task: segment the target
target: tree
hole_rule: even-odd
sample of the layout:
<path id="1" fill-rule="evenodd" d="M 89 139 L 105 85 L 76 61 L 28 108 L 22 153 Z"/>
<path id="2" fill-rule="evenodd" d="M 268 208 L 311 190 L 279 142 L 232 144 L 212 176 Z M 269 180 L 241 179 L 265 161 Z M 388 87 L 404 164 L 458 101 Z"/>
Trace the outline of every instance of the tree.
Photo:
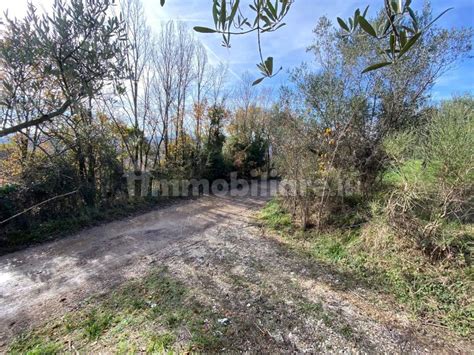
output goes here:
<path id="1" fill-rule="evenodd" d="M 193 64 L 195 57 L 195 40 L 189 33 L 187 27 L 182 23 L 178 23 L 177 30 L 176 56 L 174 59 L 176 63 L 177 92 L 176 101 L 176 110 L 175 133 L 174 137 L 176 141 L 182 136 L 184 140 L 184 119 L 186 111 L 186 100 L 189 93 L 189 89 L 191 82 L 194 78 Z"/>
<path id="2" fill-rule="evenodd" d="M 201 43 L 197 43 L 195 50 L 195 73 L 196 83 L 193 107 L 194 111 L 194 116 L 196 123 L 195 133 L 197 148 L 200 149 L 201 141 L 201 131 L 205 105 L 205 99 L 208 93 L 210 80 L 209 73 L 208 56 L 205 47 Z"/>
<path id="3" fill-rule="evenodd" d="M 380 60 L 384 54 L 379 54 L 377 43 L 370 35 L 361 36 L 354 38 L 341 38 L 328 19 L 322 17 L 315 29 L 315 42 L 310 48 L 322 70 L 316 73 L 311 73 L 303 67 L 294 73 L 293 78 L 305 96 L 307 105 L 316 122 L 332 129 L 332 134 L 341 138 L 339 160 L 342 165 L 357 167 L 364 184 L 369 189 L 383 164 L 381 145 L 384 137 L 391 133 L 417 124 L 423 117 L 423 109 L 426 105 L 430 89 L 438 78 L 469 52 L 471 48 L 472 29 L 448 30 L 431 27 L 419 41 L 413 45 L 410 56 L 390 66 L 366 74 L 362 71 L 374 58 Z M 419 19 L 419 24 L 425 26 L 431 22 L 431 8 L 427 5 Z M 373 22 L 382 21 L 382 14 Z"/>
<path id="4" fill-rule="evenodd" d="M 234 91 L 235 101 L 235 109 L 227 129 L 229 135 L 224 148 L 226 156 L 232 163 L 234 167 L 240 175 L 249 178 L 257 169 L 268 168 L 269 158 L 269 152 L 268 122 L 269 110 L 266 106 L 266 96 L 264 90 L 252 85 L 253 78 L 247 73 L 242 76 L 242 80 Z"/>
<path id="5" fill-rule="evenodd" d="M 215 104 L 208 109 L 208 115 L 209 123 L 205 153 L 206 157 L 204 174 L 206 179 L 213 180 L 225 177 L 226 169 L 222 150 L 225 140 L 225 136 L 223 132 L 223 127 L 225 122 L 228 117 L 228 112 L 223 105 L 219 105 Z"/>
<path id="6" fill-rule="evenodd" d="M 0 44 L 0 58 L 3 75 L 2 82 L 1 103 L 4 114 L 1 119 L 0 137 L 32 126 L 39 125 L 65 113 L 70 108 L 81 104 L 82 100 L 93 97 L 114 76 L 119 75 L 122 64 L 119 56 L 120 46 L 121 26 L 118 18 L 109 14 L 111 2 L 107 0 L 55 0 L 52 15 L 38 15 L 36 8 L 29 3 L 27 16 L 22 20 L 6 18 L 6 28 Z M 38 113 L 36 117 L 18 115 L 18 104 L 26 106 L 26 102 Z M 40 90 L 45 90 L 45 86 L 48 93 L 37 102 L 36 93 Z"/>
<path id="7" fill-rule="evenodd" d="M 124 80 L 117 79 L 117 85 L 120 89 L 118 97 L 120 101 L 120 108 L 116 111 L 126 118 L 131 127 L 124 142 L 132 164 L 135 171 L 141 171 L 147 169 L 151 146 L 157 132 L 158 121 L 153 119 L 151 86 L 154 79 L 153 52 L 153 37 L 150 29 L 146 22 L 143 6 L 139 0 L 123 0 L 120 4 L 121 14 L 123 19 L 124 31 L 126 35 L 123 45 L 123 54 L 125 61 Z M 123 127 L 118 123 L 117 128 Z"/>
<path id="8" fill-rule="evenodd" d="M 163 130 L 162 134 L 164 142 L 164 150 L 165 158 L 168 158 L 169 152 L 169 130 L 171 125 L 172 111 L 176 101 L 177 93 L 176 63 L 175 58 L 177 56 L 175 23 L 171 21 L 162 25 L 160 33 L 158 37 L 154 62 L 156 73 L 156 81 L 153 89 L 156 97 L 160 116 L 163 124 Z"/>
<path id="9" fill-rule="evenodd" d="M 456 254 L 463 253 L 467 265 L 471 264 L 470 255 L 470 242 L 473 236 L 468 232 L 473 219 L 474 153 L 474 101 L 472 96 L 465 96 L 442 102 L 439 108 L 433 111 L 423 128 L 417 131 L 406 130 L 392 134 L 384 140 L 384 148 L 389 158 L 387 163 L 389 167 L 383 178 L 383 182 L 390 190 L 385 209 L 388 221 L 399 233 L 415 242 L 417 246 L 433 259 L 456 259 Z"/>
<path id="10" fill-rule="evenodd" d="M 302 157 L 298 162 L 287 161 L 282 173 L 290 177 L 301 176 L 320 190 L 315 201 L 318 225 L 324 218 L 324 214 L 330 215 L 328 204 L 340 203 L 344 196 L 345 182 L 351 182 L 351 186 L 359 186 L 367 199 L 377 188 L 377 180 L 386 166 L 386 159 L 382 143 L 387 136 L 404 129 L 417 129 L 427 118 L 430 111 L 428 104 L 429 92 L 436 79 L 456 62 L 466 56 L 471 47 L 472 29 L 447 30 L 431 27 L 411 49 L 411 55 L 396 63 L 376 71 L 362 73 L 372 60 L 379 60 L 384 54 L 379 53 L 377 40 L 368 34 L 355 37 L 341 37 L 338 29 L 334 28 L 327 18 L 321 18 L 315 29 L 315 43 L 310 47 L 320 69 L 313 72 L 305 65 L 293 72 L 293 79 L 297 89 L 286 93 L 281 99 L 281 109 L 292 122 L 284 126 L 280 120 L 271 125 L 278 131 L 274 135 L 274 148 L 280 160 L 286 155 L 294 157 L 297 151 Z M 427 6 L 419 19 L 420 24 L 430 24 L 432 11 Z M 343 189 L 338 203 L 332 196 L 332 192 L 342 185 Z M 313 164 L 314 176 L 308 171 L 303 175 L 303 167 Z M 377 23 L 383 20 L 382 14 L 372 22 Z M 292 138 L 281 137 L 288 133 Z M 277 127 L 285 127 L 283 131 Z M 337 179 L 338 185 L 333 184 Z"/>
<path id="11" fill-rule="evenodd" d="M 367 17 L 368 6 L 362 14 L 357 8 L 353 18 L 349 18 L 349 25 L 342 19 L 338 17 L 337 20 L 345 36 L 351 36 L 356 35 L 362 32 L 370 36 L 376 40 L 379 48 L 379 52 L 382 56 L 380 61 L 366 67 L 363 71 L 363 73 L 379 69 L 387 66 L 396 64 L 405 58 L 417 41 L 429 31 L 432 24 L 453 8 L 449 8 L 445 10 L 433 20 L 423 23 L 411 7 L 412 0 L 383 0 L 383 8 L 380 13 L 379 20 L 375 23 L 371 24 Z"/>

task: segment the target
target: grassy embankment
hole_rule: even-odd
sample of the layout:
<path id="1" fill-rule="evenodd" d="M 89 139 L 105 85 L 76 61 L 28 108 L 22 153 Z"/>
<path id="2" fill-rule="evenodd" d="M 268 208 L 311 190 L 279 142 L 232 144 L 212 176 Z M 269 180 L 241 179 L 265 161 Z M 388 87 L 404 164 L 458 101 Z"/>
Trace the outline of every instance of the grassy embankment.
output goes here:
<path id="1" fill-rule="evenodd" d="M 278 200 L 272 200 L 260 214 L 260 218 L 265 226 L 279 235 L 286 244 L 316 261 L 321 261 L 353 275 L 356 280 L 351 280 L 369 285 L 378 291 L 391 294 L 417 319 L 423 324 L 450 329 L 459 335 L 466 337 L 472 336 L 474 328 L 473 278 L 474 276 L 473 267 L 458 267 L 442 263 L 434 264 L 427 260 L 426 256 L 415 248 L 410 243 L 395 235 L 381 216 L 353 229 L 336 228 L 320 233 L 314 230 L 302 231 L 293 226 L 291 217 L 281 206 Z"/>

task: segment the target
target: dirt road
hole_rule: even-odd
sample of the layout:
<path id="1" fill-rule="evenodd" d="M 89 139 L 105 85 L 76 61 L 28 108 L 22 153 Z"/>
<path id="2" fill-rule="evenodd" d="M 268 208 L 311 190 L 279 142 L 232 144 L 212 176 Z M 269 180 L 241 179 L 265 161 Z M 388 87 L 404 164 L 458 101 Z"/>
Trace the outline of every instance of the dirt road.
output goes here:
<path id="1" fill-rule="evenodd" d="M 253 217 L 269 198 L 267 190 L 265 197 L 227 197 L 205 196 L 197 200 L 190 200 L 159 210 L 86 230 L 74 236 L 0 257 L 0 351 L 12 337 L 29 326 L 37 325 L 76 307 L 79 302 L 88 296 L 108 291 L 126 280 L 139 277 L 157 265 L 166 265 L 174 276 L 184 281 L 201 298 L 215 309 L 232 314 L 234 331 L 241 333 L 241 340 L 235 343 L 235 349 L 259 351 L 332 351 L 403 352 L 410 351 L 424 353 L 445 349 L 463 351 L 462 346 L 447 345 L 441 337 L 427 335 L 401 311 L 370 290 L 356 285 L 349 289 L 340 285 L 339 279 L 343 276 L 325 266 L 301 258 L 272 237 L 264 235 L 262 229 L 257 226 Z"/>

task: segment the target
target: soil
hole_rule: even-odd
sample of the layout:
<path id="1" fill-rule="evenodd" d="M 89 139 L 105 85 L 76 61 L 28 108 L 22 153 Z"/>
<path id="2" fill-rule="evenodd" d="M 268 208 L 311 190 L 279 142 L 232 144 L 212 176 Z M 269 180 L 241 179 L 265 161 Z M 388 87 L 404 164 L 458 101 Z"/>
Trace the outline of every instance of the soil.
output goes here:
<path id="1" fill-rule="evenodd" d="M 403 352 L 424 353 L 443 352 L 473 353 L 474 347 L 472 343 L 453 338 L 445 330 L 422 326 L 401 309 L 388 295 L 380 295 L 369 286 L 349 281 L 351 276 L 305 258 L 288 248 L 279 237 L 267 234 L 254 217 L 274 192 L 262 187 L 266 196 L 255 197 L 205 196 L 197 200 L 189 200 L 137 216 L 91 228 L 70 237 L 34 247 L 0 257 L 0 352 L 4 351 L 11 339 L 26 329 L 36 326 L 78 307 L 81 301 L 92 295 L 106 293 L 128 280 L 139 278 L 158 265 L 167 267 L 171 274 L 185 283 L 202 302 L 229 319 L 228 334 L 235 339 L 232 350 L 273 353 L 278 352 Z"/>

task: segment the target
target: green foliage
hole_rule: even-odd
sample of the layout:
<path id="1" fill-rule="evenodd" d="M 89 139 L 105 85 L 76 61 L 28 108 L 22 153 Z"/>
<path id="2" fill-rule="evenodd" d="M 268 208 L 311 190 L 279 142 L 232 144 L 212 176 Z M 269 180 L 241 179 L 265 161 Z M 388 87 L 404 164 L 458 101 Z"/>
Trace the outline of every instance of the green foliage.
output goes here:
<path id="1" fill-rule="evenodd" d="M 250 3 L 248 8 L 241 5 L 239 0 L 230 2 L 219 0 L 212 0 L 212 12 L 215 29 L 201 26 L 195 26 L 194 31 L 207 34 L 212 33 L 219 33 L 222 37 L 222 45 L 229 48 L 231 43 L 231 36 L 240 35 L 256 32 L 258 40 L 257 42 L 261 61 L 257 66 L 261 73 L 262 77 L 254 81 L 252 85 L 257 85 L 266 78 L 275 76 L 282 68 L 280 68 L 276 74 L 273 69 L 273 57 L 268 57 L 264 60 L 262 53 L 261 41 L 260 38 L 262 34 L 275 31 L 285 25 L 283 21 L 291 7 L 293 1 L 287 0 L 257 0 Z M 245 14 L 250 11 L 251 16 Z"/>
<path id="2" fill-rule="evenodd" d="M 6 26 L 0 46 L 0 59 L 3 65 L 3 74 L 2 83 L 4 87 L 0 101 L 3 106 L 16 109 L 20 120 L 8 123 L 8 128 L 0 130 L 0 136 L 20 131 L 20 129 L 40 124 L 65 113 L 72 106 L 75 110 L 84 98 L 92 98 L 104 85 L 107 79 L 111 80 L 115 75 L 119 75 L 124 59 L 117 54 L 121 51 L 121 24 L 118 18 L 110 15 L 111 0 L 84 1 L 82 0 L 54 1 L 52 14 L 39 16 L 36 8 L 32 3 L 28 3 L 28 10 L 26 18 L 22 20 L 6 18 Z M 49 108 L 50 112 L 45 115 L 38 107 Z M 20 98 L 18 92 L 28 96 Z M 25 71 L 35 74 L 25 76 Z M 2 122 L 5 127 L 7 122 L 2 118 Z M 31 101 L 34 105 L 24 104 Z M 39 118 L 32 119 L 35 114 Z"/>
<path id="3" fill-rule="evenodd" d="M 448 102 L 444 102 L 441 107 L 439 112 L 428 125 L 426 141 L 421 147 L 420 155 L 426 158 L 436 171 L 438 179 L 442 178 L 447 180 L 448 184 L 459 184 L 461 185 L 474 183 L 474 171 L 472 168 L 474 165 L 474 97 L 461 97 Z"/>
<path id="4" fill-rule="evenodd" d="M 223 106 L 215 105 L 208 110 L 208 114 L 210 122 L 208 137 L 204 150 L 205 162 L 204 177 L 211 181 L 217 179 L 226 177 L 227 169 L 223 154 L 223 148 L 225 140 L 225 136 L 223 132 L 223 128 L 224 122 L 227 117 L 228 113 Z"/>
<path id="5" fill-rule="evenodd" d="M 388 186 L 391 192 L 387 205 L 387 210 L 393 224 L 417 240 L 421 247 L 435 258 L 454 257 L 458 254 L 469 253 L 469 243 L 473 241 L 474 237 L 468 223 L 472 223 L 472 213 L 471 206 L 474 181 L 474 100 L 470 97 L 462 97 L 443 103 L 440 109 L 417 136 L 413 133 L 401 133 L 386 139 L 384 145 L 386 151 L 392 162 L 391 167 L 383 176 L 383 180 Z"/>
<path id="6" fill-rule="evenodd" d="M 369 76 L 361 73 L 375 58 L 383 63 L 385 54 L 380 53 L 372 36 L 342 37 L 327 18 L 321 18 L 314 29 L 315 37 L 314 43 L 310 48 L 320 69 L 312 72 L 305 64 L 293 72 L 292 79 L 295 85 L 293 89 L 282 90 L 279 105 L 272 116 L 269 126 L 271 134 L 272 152 L 282 177 L 291 181 L 305 181 L 317 197 L 294 193 L 287 200 L 297 218 L 305 225 L 315 225 L 319 228 L 332 224 L 333 216 L 351 209 L 344 200 L 347 195 L 359 193 L 367 199 L 367 205 L 381 192 L 383 183 L 395 183 L 400 189 L 400 199 L 408 198 L 413 202 L 413 194 L 403 192 L 401 176 L 408 175 L 421 187 L 425 181 L 436 181 L 444 169 L 439 159 L 433 159 L 429 165 L 421 151 L 413 152 L 422 140 L 430 140 L 435 146 L 442 137 L 430 139 L 419 134 L 428 129 L 424 124 L 431 119 L 434 109 L 428 105 L 429 91 L 440 72 L 444 72 L 453 63 L 467 56 L 471 47 L 472 29 L 447 30 L 431 27 L 410 51 L 410 55 L 381 71 L 370 72 Z M 431 9 L 427 4 L 418 20 L 425 27 L 431 20 Z M 365 222 L 368 213 L 360 212 L 360 218 L 346 221 L 350 225 Z M 390 168 L 390 161 L 399 163 L 397 172 Z M 381 12 L 375 22 L 381 22 L 386 16 Z M 460 139 L 461 144 L 472 147 L 472 143 Z M 470 166 L 466 160 L 463 166 Z"/>
<path id="7" fill-rule="evenodd" d="M 164 353 L 175 343 L 176 339 L 174 335 L 169 333 L 163 333 L 165 334 L 153 335 L 151 338 L 148 345 L 147 344 L 146 352 L 149 353 L 158 353 L 162 354 Z"/>
<path id="8" fill-rule="evenodd" d="M 257 100 L 260 94 L 264 98 L 265 93 L 258 91 L 250 85 L 251 78 L 247 78 L 248 81 L 243 83 L 240 88 L 239 96 L 242 96 L 239 107 L 235 111 L 231 121 L 227 128 L 228 134 L 224 148 L 224 154 L 226 159 L 241 178 L 255 178 L 258 172 L 269 168 L 270 158 L 270 154 L 269 149 L 270 143 L 268 134 L 269 130 L 268 124 L 269 114 L 269 110 L 264 107 L 258 105 Z"/>
<path id="9" fill-rule="evenodd" d="M 227 159 L 230 160 L 234 168 L 241 177 L 250 178 L 252 170 L 264 167 L 266 163 L 266 156 L 268 148 L 268 141 L 260 136 L 254 136 L 249 140 L 248 140 L 237 135 L 231 135 L 226 141 L 224 149 Z"/>
<path id="10" fill-rule="evenodd" d="M 43 338 L 38 336 L 30 335 L 23 335 L 16 339 L 16 341 L 11 344 L 9 349 L 9 353 L 13 355 L 19 354 L 32 355 L 54 355 L 60 352 L 62 347 L 60 343 L 56 343 Z"/>
<path id="11" fill-rule="evenodd" d="M 384 56 L 386 61 L 370 65 L 361 72 L 364 73 L 397 63 L 431 27 L 436 21 L 453 8 L 448 8 L 427 24 L 423 24 L 411 7 L 412 0 L 403 1 L 387 1 L 382 11 L 383 17 L 376 29 L 367 19 L 368 6 L 362 13 L 359 8 L 355 10 L 354 16 L 349 18 L 347 23 L 337 16 L 337 21 L 342 30 L 344 36 L 352 36 L 360 34 L 359 28 L 364 32 L 383 44 L 387 43 L 388 48 L 379 50 Z M 274 76 L 273 71 L 273 57 L 263 58 L 260 36 L 264 33 L 274 31 L 285 25 L 282 21 L 290 9 L 292 1 L 282 0 L 257 0 L 248 6 L 253 12 L 254 21 L 245 16 L 239 0 L 229 3 L 219 0 L 213 0 L 212 7 L 212 15 L 216 29 L 200 26 L 193 27 L 195 31 L 201 33 L 218 33 L 222 35 L 223 41 L 223 46 L 230 47 L 230 41 L 231 35 L 242 35 L 257 31 L 259 53 L 262 63 L 256 64 L 263 76 L 254 81 L 252 85 L 257 85 L 266 78 Z M 165 0 L 161 0 L 161 6 L 165 5 Z M 238 32 L 231 31 L 233 26 Z"/>
<path id="12" fill-rule="evenodd" d="M 281 206 L 278 200 L 274 199 L 265 206 L 260 213 L 259 216 L 260 219 L 265 222 L 265 224 L 272 228 L 276 230 L 283 231 L 288 230 L 291 226 L 291 217 Z"/>
<path id="13" fill-rule="evenodd" d="M 47 241 L 79 231 L 86 227 L 97 225 L 106 221 L 111 221 L 129 216 L 132 214 L 144 212 L 156 207 L 162 203 L 167 203 L 166 199 L 161 199 L 149 198 L 144 200 L 130 201 L 119 201 L 112 205 L 102 208 L 83 208 L 77 211 L 64 214 L 59 214 L 55 217 L 51 216 L 44 220 L 37 220 L 28 218 L 16 220 L 14 229 L 11 224 L 0 230 L 0 254 L 11 252 L 23 248 L 32 244 Z"/>
<path id="14" fill-rule="evenodd" d="M 451 7 L 445 10 L 433 20 L 423 26 L 422 19 L 420 19 L 411 7 L 411 0 L 404 1 L 400 0 L 387 2 L 386 0 L 384 8 L 381 12 L 382 18 L 378 19 L 377 23 L 371 24 L 366 18 L 368 6 L 362 14 L 359 9 L 356 10 L 353 18 L 349 18 L 349 26 L 345 21 L 338 17 L 337 20 L 343 31 L 344 36 L 360 35 L 359 28 L 371 37 L 376 39 L 378 43 L 387 47 L 378 49 L 384 58 L 382 62 L 370 65 L 361 72 L 366 73 L 375 70 L 397 63 L 409 51 L 439 18 L 452 9 Z"/>
<path id="15" fill-rule="evenodd" d="M 113 318 L 112 314 L 106 311 L 101 311 L 94 308 L 87 316 L 82 326 L 85 334 L 89 340 L 96 340 L 111 326 L 113 322 Z"/>
<path id="16" fill-rule="evenodd" d="M 0 220 L 4 220 L 15 214 L 15 210 L 16 206 L 15 199 L 14 197 L 18 192 L 19 187 L 15 185 L 11 184 L 10 185 L 0 186 Z"/>
<path id="17" fill-rule="evenodd" d="M 384 140 L 383 145 L 384 150 L 389 157 L 395 161 L 400 162 L 404 160 L 408 156 L 412 154 L 416 143 L 417 138 L 414 131 L 407 131 L 397 132 L 393 134 L 388 138 Z"/>

